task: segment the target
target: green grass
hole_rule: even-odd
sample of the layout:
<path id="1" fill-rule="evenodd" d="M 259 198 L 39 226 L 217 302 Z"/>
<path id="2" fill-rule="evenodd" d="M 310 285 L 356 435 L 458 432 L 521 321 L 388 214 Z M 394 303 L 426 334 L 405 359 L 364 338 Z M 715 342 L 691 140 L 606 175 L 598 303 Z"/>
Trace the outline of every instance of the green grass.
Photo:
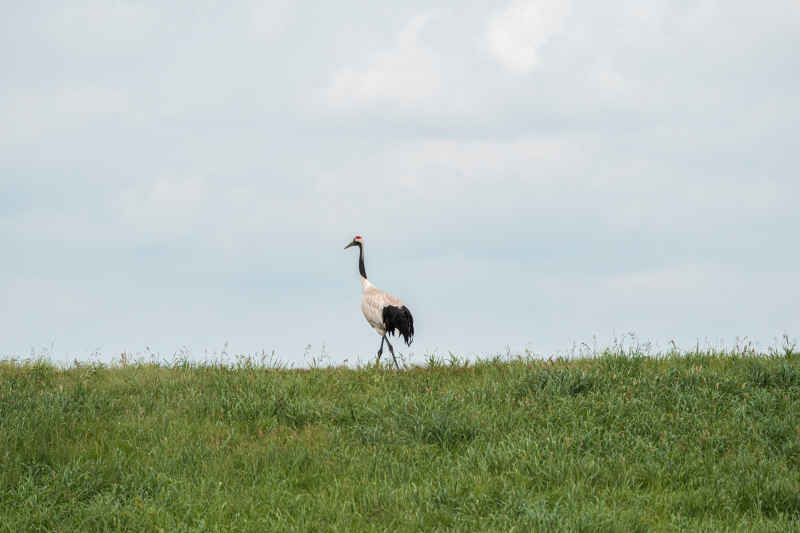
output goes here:
<path id="1" fill-rule="evenodd" d="M 424 530 L 491 531 L 567 530 L 572 531 L 800 531 L 800 354 L 760 356 L 724 353 L 696 353 L 651 358 L 629 353 L 574 361 L 492 360 L 469 363 L 431 359 L 427 366 L 396 372 L 374 367 L 295 370 L 262 368 L 242 360 L 236 368 L 188 364 L 81 365 L 62 370 L 42 362 L 0 362 L 0 531 L 415 531 Z"/>

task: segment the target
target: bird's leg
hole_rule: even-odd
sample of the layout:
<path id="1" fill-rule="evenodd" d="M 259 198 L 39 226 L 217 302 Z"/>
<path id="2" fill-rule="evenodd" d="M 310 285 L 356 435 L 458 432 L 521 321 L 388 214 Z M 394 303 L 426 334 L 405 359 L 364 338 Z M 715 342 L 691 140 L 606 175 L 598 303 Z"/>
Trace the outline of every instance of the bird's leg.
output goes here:
<path id="1" fill-rule="evenodd" d="M 392 345 L 390 343 L 386 337 L 384 335 L 384 337 L 389 348 L 391 354 L 393 358 L 395 366 L 399 371 L 399 366 L 395 357 Z"/>
<path id="2" fill-rule="evenodd" d="M 381 344 L 377 353 L 377 361 L 379 364 L 382 353 L 384 341 L 386 339 L 385 335 L 382 337 Z"/>

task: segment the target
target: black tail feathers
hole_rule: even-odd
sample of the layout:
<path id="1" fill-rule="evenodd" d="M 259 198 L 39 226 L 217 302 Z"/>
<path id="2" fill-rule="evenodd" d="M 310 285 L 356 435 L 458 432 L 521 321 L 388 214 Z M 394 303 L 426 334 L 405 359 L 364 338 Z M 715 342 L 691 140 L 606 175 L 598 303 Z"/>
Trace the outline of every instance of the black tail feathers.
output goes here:
<path id="1" fill-rule="evenodd" d="M 383 310 L 383 320 L 385 327 L 387 333 L 393 335 L 398 331 L 401 336 L 408 347 L 413 342 L 414 330 L 413 317 L 407 307 L 386 306 Z"/>

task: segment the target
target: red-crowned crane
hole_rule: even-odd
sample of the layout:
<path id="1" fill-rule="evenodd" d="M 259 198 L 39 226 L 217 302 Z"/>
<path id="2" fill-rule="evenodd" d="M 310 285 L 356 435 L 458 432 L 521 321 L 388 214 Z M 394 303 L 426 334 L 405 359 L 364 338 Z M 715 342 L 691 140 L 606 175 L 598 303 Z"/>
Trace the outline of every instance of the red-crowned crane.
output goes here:
<path id="1" fill-rule="evenodd" d="M 387 337 L 387 333 L 393 335 L 397 332 L 402 336 L 406 345 L 410 346 L 413 341 L 414 329 L 412 314 L 402 301 L 372 285 L 367 278 L 364 263 L 364 244 L 361 236 L 356 236 L 344 249 L 354 246 L 359 246 L 359 271 L 361 279 L 362 289 L 361 309 L 367 321 L 382 337 L 381 344 L 377 353 L 378 363 L 382 354 L 384 341 L 387 344 L 397 370 L 399 368 L 392 346 Z"/>

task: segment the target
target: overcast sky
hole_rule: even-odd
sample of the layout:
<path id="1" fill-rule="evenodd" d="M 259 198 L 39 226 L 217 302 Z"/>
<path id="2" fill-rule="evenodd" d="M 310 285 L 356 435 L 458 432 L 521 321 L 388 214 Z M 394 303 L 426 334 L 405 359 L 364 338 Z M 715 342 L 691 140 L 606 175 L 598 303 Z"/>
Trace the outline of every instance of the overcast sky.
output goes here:
<path id="1" fill-rule="evenodd" d="M 421 363 L 428 353 L 480 356 L 525 350 L 546 355 L 566 353 L 577 343 L 607 345 L 629 331 L 658 347 L 733 344 L 745 335 L 766 349 L 782 334 L 800 335 L 800 162 L 800 4 L 796 1 L 595 1 L 399 2 L 183 2 L 77 1 L 0 3 L 0 358 L 43 354 L 57 361 L 112 360 L 124 351 L 134 356 L 187 354 L 199 360 L 219 353 L 252 354 L 266 351 L 297 367 L 323 355 L 331 362 L 372 360 L 380 340 L 361 315 L 356 250 L 342 248 L 358 233 L 366 238 L 366 269 L 373 283 L 403 299 L 415 315 L 417 337 L 406 358 Z"/>

